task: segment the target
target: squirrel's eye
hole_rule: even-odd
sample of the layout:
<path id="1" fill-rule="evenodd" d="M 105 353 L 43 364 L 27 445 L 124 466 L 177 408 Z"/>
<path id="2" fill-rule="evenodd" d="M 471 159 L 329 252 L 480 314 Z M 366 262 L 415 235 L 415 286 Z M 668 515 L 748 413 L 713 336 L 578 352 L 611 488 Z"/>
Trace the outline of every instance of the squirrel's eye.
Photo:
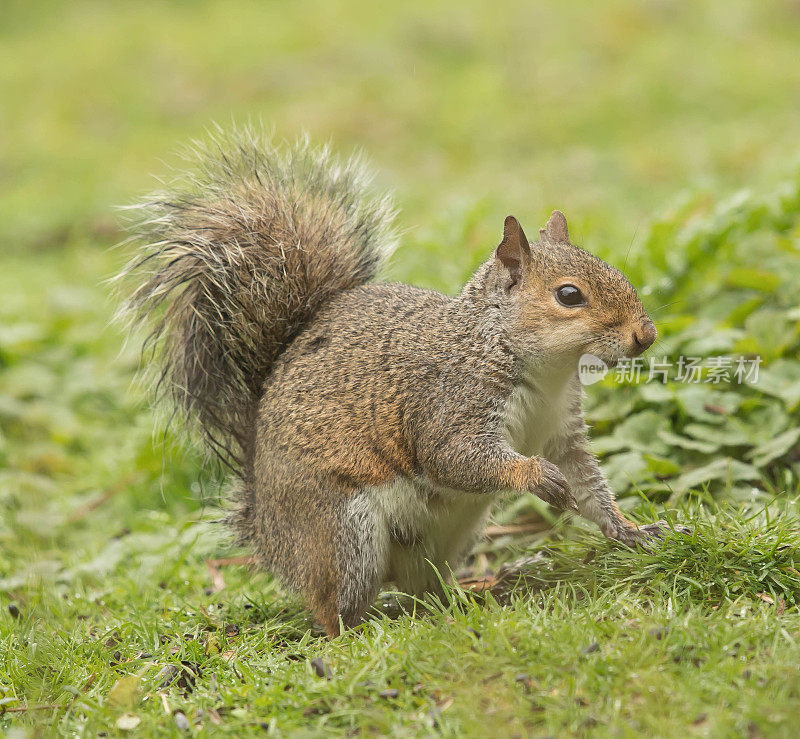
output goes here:
<path id="1" fill-rule="evenodd" d="M 557 299 L 561 304 L 567 307 L 576 307 L 585 304 L 585 300 L 583 295 L 579 289 L 573 285 L 567 284 L 559 287 L 555 290 Z"/>

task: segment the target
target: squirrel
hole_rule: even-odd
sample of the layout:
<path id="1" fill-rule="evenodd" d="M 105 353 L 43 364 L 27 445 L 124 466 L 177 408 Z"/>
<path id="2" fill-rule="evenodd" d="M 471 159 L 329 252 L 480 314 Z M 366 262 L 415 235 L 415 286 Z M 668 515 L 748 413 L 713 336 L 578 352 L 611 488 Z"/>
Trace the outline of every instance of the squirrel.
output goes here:
<path id="1" fill-rule="evenodd" d="M 121 274 L 140 279 L 122 308 L 133 324 L 149 324 L 161 371 L 159 388 L 168 394 L 180 416 L 195 420 L 205 445 L 236 479 L 228 520 L 240 542 L 252 550 L 257 562 L 304 596 L 313 614 L 331 637 L 359 623 L 385 583 L 414 595 L 440 590 L 439 570 L 457 568 L 480 534 L 493 504 L 504 492 L 530 492 L 557 508 L 578 511 L 611 538 L 632 546 L 665 535 L 665 521 L 639 526 L 624 517 L 589 445 L 577 368 L 579 357 L 589 352 L 611 366 L 650 348 L 658 334 L 633 286 L 619 270 L 571 243 L 565 216 L 556 209 L 532 243 L 514 216 L 506 217 L 501 241 L 456 297 L 407 285 L 373 282 L 397 242 L 391 198 L 374 194 L 360 157 L 343 160 L 308 143 L 276 145 L 269 136 L 251 128 L 218 133 L 193 148 L 190 172 L 133 207 L 132 238 L 142 245 Z"/>

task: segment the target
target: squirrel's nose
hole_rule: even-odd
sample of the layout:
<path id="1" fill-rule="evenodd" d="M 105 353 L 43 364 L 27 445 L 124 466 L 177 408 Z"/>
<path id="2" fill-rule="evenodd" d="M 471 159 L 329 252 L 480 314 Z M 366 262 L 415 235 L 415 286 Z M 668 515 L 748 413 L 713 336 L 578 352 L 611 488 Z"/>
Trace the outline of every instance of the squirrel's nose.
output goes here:
<path id="1" fill-rule="evenodd" d="M 642 353 L 647 349 L 655 342 L 657 335 L 657 330 L 654 324 L 651 320 L 647 319 L 642 322 L 640 326 L 633 331 L 633 342 L 634 354 L 638 355 Z"/>

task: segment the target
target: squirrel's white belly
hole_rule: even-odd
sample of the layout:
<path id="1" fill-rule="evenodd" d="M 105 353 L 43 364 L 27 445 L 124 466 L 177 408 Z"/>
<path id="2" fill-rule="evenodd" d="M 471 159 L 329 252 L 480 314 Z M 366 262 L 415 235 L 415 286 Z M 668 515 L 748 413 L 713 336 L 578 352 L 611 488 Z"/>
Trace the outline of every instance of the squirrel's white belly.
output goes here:
<path id="1" fill-rule="evenodd" d="M 448 576 L 449 568 L 456 568 L 476 538 L 497 496 L 492 494 L 472 494 L 440 488 L 423 479 L 398 478 L 392 484 L 378 486 L 362 492 L 370 498 L 370 508 L 376 515 L 373 519 L 375 528 L 374 535 L 384 582 L 394 582 L 401 591 L 417 594 L 438 588 L 438 579 L 429 563 L 434 563 L 444 579 Z"/>
<path id="2" fill-rule="evenodd" d="M 569 397 L 567 390 L 568 378 L 556 376 L 548 382 L 537 381 L 523 382 L 516 386 L 507 402 L 505 413 L 505 431 L 509 442 L 514 450 L 526 456 L 543 455 L 550 440 L 556 435 L 567 416 Z"/>

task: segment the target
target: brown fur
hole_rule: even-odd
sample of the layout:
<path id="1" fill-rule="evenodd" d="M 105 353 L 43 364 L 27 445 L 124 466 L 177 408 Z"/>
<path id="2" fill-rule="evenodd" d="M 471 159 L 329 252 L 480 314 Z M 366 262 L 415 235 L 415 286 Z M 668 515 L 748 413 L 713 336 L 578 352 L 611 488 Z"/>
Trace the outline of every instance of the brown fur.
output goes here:
<path id="1" fill-rule="evenodd" d="M 502 244 L 455 298 L 401 284 L 368 284 L 391 240 L 386 204 L 374 205 L 362 191 L 354 164 L 344 165 L 351 176 L 337 179 L 330 159 L 306 148 L 288 154 L 249 136 L 219 141 L 202 155 L 201 177 L 189 188 L 148 200 L 145 237 L 155 242 L 131 269 L 152 268 L 130 302 L 135 314 L 147 319 L 164 302 L 167 312 L 156 328 L 167 379 L 180 408 L 197 414 L 209 444 L 233 467 L 241 482 L 231 523 L 263 564 L 301 592 L 330 635 L 359 622 L 383 583 L 393 580 L 414 593 L 437 588 L 426 561 L 441 567 L 455 566 L 467 552 L 496 496 L 503 490 L 530 492 L 557 506 L 575 508 L 599 524 L 606 535 L 631 542 L 660 530 L 639 531 L 620 514 L 594 457 L 588 451 L 575 366 L 581 354 L 591 351 L 610 363 L 640 352 L 656 335 L 633 287 L 620 272 L 569 243 L 566 219 L 556 211 L 535 243 L 530 243 L 513 217 L 506 220 Z M 566 282 L 579 288 L 587 299 L 583 307 L 563 307 L 554 292 Z"/>

